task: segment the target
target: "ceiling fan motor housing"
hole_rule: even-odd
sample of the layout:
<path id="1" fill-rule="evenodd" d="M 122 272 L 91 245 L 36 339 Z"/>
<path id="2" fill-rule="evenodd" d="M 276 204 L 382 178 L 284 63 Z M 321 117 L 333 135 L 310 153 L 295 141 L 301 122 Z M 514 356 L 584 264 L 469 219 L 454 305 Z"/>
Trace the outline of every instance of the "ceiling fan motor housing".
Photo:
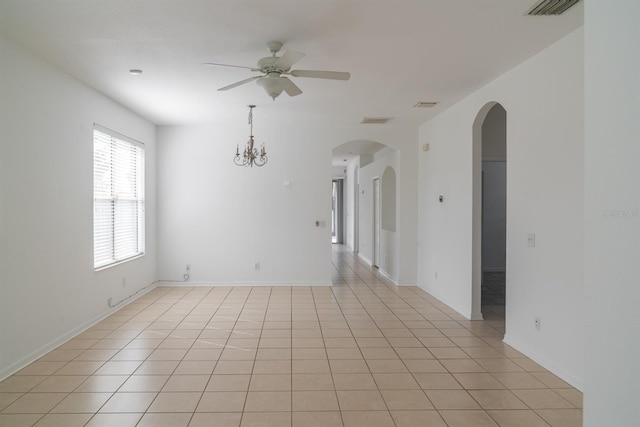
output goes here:
<path id="1" fill-rule="evenodd" d="M 275 70 L 274 64 L 281 58 L 277 56 L 271 56 L 269 57 L 265 57 L 260 59 L 257 64 L 259 69 L 264 73 L 268 73 L 273 70 Z M 282 71 L 286 71 L 284 70 L 279 70 Z"/>

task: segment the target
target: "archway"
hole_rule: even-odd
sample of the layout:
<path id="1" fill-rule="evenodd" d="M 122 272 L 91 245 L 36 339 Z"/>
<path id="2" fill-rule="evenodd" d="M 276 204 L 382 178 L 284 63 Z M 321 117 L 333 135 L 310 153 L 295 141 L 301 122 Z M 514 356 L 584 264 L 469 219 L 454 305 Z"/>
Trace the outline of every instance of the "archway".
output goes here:
<path id="1" fill-rule="evenodd" d="M 472 319 L 504 319 L 506 296 L 506 181 L 507 177 L 506 126 L 506 111 L 498 102 L 489 102 L 479 111 L 473 125 L 473 214 L 472 297 Z"/>

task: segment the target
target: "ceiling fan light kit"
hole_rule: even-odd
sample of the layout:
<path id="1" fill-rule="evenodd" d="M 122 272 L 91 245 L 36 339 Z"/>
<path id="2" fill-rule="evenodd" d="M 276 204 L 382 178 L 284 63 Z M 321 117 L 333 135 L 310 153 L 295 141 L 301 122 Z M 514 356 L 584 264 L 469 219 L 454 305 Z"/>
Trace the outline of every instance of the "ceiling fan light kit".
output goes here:
<path id="1" fill-rule="evenodd" d="M 245 84 L 255 80 L 258 85 L 262 87 L 269 96 L 274 100 L 284 91 L 290 96 L 296 96 L 302 94 L 302 90 L 291 80 L 286 76 L 341 80 L 345 81 L 350 79 L 350 73 L 344 72 L 313 70 L 291 70 L 292 65 L 302 59 L 305 55 L 299 52 L 288 50 L 280 57 L 276 55 L 282 49 L 282 43 L 275 41 L 267 42 L 267 46 L 272 55 L 267 57 L 261 58 L 257 63 L 257 67 L 250 67 L 234 65 L 214 63 L 204 63 L 203 65 L 221 66 L 248 69 L 254 72 L 258 72 L 262 74 L 261 76 L 254 76 L 223 87 L 218 89 L 220 91 L 225 91 Z"/>

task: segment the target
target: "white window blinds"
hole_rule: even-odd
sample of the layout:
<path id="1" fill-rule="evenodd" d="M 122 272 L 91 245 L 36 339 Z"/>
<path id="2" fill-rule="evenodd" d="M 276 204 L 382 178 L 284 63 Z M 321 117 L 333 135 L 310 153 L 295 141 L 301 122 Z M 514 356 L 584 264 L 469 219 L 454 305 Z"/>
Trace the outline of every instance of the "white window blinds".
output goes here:
<path id="1" fill-rule="evenodd" d="M 144 145 L 107 129 L 94 125 L 94 269 L 98 269 L 144 254 Z"/>

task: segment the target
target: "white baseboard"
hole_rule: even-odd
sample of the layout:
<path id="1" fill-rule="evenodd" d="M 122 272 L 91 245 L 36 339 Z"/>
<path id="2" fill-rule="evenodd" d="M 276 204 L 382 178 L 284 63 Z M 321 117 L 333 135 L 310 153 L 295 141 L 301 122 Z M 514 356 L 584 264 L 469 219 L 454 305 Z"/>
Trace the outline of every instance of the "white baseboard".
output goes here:
<path id="1" fill-rule="evenodd" d="M 583 392 L 583 383 L 581 379 L 559 367 L 555 364 L 549 361 L 530 348 L 513 337 L 505 334 L 503 341 L 507 344 L 512 347 L 557 376 L 577 389 Z"/>
<path id="2" fill-rule="evenodd" d="M 95 325 L 130 303 L 136 300 L 156 287 L 158 282 L 154 282 L 141 290 L 136 294 L 128 299 L 126 304 L 119 304 L 107 310 L 92 318 L 37 349 L 1 370 L 0 371 L 0 381 L 1 381 L 19 371 L 61 345 L 72 339 L 81 333 Z"/>
<path id="3" fill-rule="evenodd" d="M 373 265 L 372 261 L 371 261 L 360 252 L 359 251 L 358 256 L 362 262 L 369 266 L 371 266 Z"/>

